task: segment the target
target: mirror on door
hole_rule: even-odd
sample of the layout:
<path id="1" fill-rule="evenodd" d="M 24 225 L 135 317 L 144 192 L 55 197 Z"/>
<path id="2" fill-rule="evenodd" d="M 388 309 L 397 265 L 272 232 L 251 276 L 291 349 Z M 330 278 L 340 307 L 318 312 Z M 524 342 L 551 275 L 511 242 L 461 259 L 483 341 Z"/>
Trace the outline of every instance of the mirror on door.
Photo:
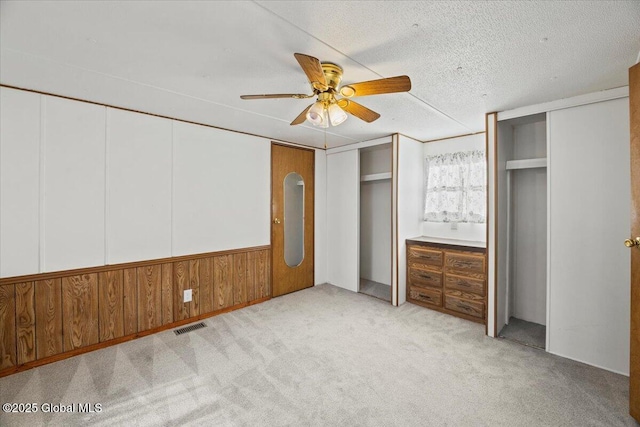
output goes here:
<path id="1" fill-rule="evenodd" d="M 304 180 L 298 173 L 292 172 L 287 174 L 284 181 L 284 256 L 286 264 L 290 267 L 296 267 L 300 265 L 304 258 Z"/>

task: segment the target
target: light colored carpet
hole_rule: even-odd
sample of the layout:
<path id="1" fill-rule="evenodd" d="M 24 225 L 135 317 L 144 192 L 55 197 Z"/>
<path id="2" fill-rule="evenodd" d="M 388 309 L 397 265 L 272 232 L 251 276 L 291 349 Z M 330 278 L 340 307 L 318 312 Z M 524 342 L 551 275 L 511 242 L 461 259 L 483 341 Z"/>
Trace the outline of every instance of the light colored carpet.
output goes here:
<path id="1" fill-rule="evenodd" d="M 546 346 L 546 327 L 543 325 L 515 318 L 516 317 L 510 317 L 509 322 L 499 333 L 499 337 L 508 339 L 522 344 L 544 349 Z"/>
<path id="2" fill-rule="evenodd" d="M 390 303 L 391 299 L 391 286 L 363 278 L 360 278 L 360 283 L 359 292 L 373 297 L 381 299 Z"/>
<path id="3" fill-rule="evenodd" d="M 282 425 L 351 426 L 636 426 L 628 414 L 628 378 L 555 356 L 536 349 L 484 336 L 484 326 L 409 304 L 394 308 L 386 302 L 326 285 L 321 285 L 206 320 L 208 327 L 178 337 L 168 331 L 0 379 L 1 402 L 101 403 L 103 411 L 95 414 L 0 414 L 0 426 L 72 425 L 129 426 L 219 425 L 276 426 Z"/>

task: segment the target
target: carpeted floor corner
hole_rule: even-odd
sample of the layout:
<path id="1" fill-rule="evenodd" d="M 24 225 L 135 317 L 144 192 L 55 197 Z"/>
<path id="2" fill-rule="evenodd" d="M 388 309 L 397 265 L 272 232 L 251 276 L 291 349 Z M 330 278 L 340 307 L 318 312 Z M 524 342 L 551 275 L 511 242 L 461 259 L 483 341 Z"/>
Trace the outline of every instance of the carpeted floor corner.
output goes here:
<path id="1" fill-rule="evenodd" d="M 637 426 L 628 413 L 628 378 L 524 346 L 484 336 L 484 326 L 408 304 L 396 308 L 381 300 L 328 285 L 321 285 L 206 320 L 207 327 L 178 337 L 167 331 L 0 379 L 0 401 L 60 404 L 101 403 L 100 413 L 46 413 L 24 414 L 0 413 L 0 426 L 73 425 L 120 426 L 176 426 L 181 425 L 262 426 Z"/>

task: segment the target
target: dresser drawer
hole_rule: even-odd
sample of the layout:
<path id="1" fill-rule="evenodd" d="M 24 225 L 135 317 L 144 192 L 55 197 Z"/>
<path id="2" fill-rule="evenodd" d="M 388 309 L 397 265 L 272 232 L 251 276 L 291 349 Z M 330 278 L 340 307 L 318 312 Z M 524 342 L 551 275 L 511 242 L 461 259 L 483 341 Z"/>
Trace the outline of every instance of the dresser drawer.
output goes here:
<path id="1" fill-rule="evenodd" d="M 443 251 L 411 245 L 407 247 L 408 249 L 408 264 L 416 263 L 433 266 L 441 267 L 443 263 Z"/>
<path id="2" fill-rule="evenodd" d="M 456 312 L 464 314 L 481 319 L 484 319 L 484 303 L 465 300 L 453 296 L 447 295 L 445 297 L 445 308 Z"/>
<path id="3" fill-rule="evenodd" d="M 448 289 L 458 290 L 463 292 L 468 293 L 476 294 L 480 296 L 485 296 L 485 291 L 484 280 L 461 276 L 449 274 L 445 274 L 445 287 Z"/>
<path id="4" fill-rule="evenodd" d="M 440 291 L 433 289 L 428 289 L 410 286 L 409 298 L 418 301 L 440 307 L 442 306 L 442 294 Z"/>
<path id="5" fill-rule="evenodd" d="M 453 270 L 464 273 L 484 274 L 486 266 L 484 255 L 478 255 L 448 252 L 445 255 L 445 265 L 448 270 Z"/>
<path id="6" fill-rule="evenodd" d="M 442 274 L 441 272 L 418 267 L 419 266 L 415 265 L 409 268 L 409 283 L 416 286 L 423 287 L 442 288 Z"/>
<path id="7" fill-rule="evenodd" d="M 485 301 L 485 297 L 479 295 L 458 290 L 445 289 L 445 294 L 448 296 L 453 296 L 462 299 L 467 300 L 484 303 Z"/>

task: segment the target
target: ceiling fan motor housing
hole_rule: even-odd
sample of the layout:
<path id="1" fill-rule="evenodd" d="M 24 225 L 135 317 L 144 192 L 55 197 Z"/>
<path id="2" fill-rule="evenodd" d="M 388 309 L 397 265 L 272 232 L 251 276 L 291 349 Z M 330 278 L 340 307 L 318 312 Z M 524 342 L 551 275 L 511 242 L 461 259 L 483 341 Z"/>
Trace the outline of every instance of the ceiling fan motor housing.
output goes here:
<path id="1" fill-rule="evenodd" d="M 323 72 L 325 76 L 327 84 L 332 91 L 336 91 L 341 81 L 343 73 L 343 69 L 338 65 L 334 63 L 328 62 L 322 62 L 321 64 Z"/>

